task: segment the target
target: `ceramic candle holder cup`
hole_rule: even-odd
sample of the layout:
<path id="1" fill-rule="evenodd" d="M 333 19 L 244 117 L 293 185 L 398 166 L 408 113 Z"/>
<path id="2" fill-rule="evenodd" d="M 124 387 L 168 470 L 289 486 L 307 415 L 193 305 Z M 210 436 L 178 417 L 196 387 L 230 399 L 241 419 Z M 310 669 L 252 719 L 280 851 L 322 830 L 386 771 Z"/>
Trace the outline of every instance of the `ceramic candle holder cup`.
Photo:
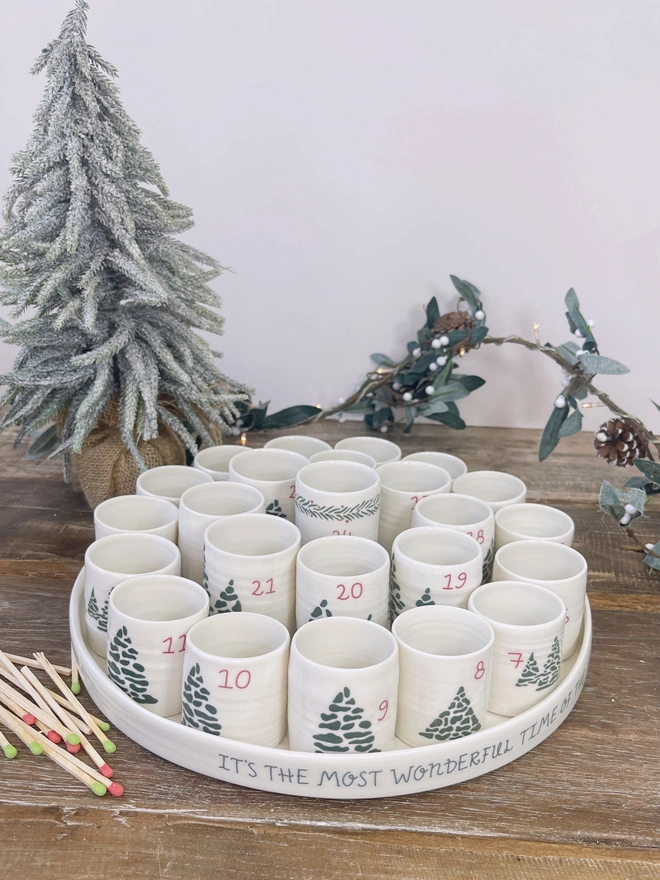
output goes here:
<path id="1" fill-rule="evenodd" d="M 314 540 L 302 547 L 297 558 L 296 593 L 296 619 L 298 628 L 307 622 L 335 616 L 348 616 L 371 620 L 385 627 L 388 623 L 389 575 L 390 568 L 389 554 L 382 546 L 368 539 L 354 536 L 333 536 Z"/>
<path id="2" fill-rule="evenodd" d="M 282 449 L 295 452 L 304 456 L 309 460 L 312 455 L 316 453 L 330 450 L 333 448 L 327 442 L 315 437 L 304 435 L 289 435 L 275 438 L 274 438 L 265 443 L 264 449 Z"/>
<path id="3" fill-rule="evenodd" d="M 239 445 L 220 445 L 206 448 L 197 453 L 194 459 L 193 467 L 198 470 L 209 475 L 214 481 L 221 482 L 228 481 L 229 477 L 229 463 L 232 458 L 247 451 L 250 451 L 250 447 Z"/>
<path id="4" fill-rule="evenodd" d="M 343 449 L 356 451 L 365 453 L 375 459 L 377 465 L 400 460 L 402 455 L 400 447 L 396 444 L 383 438 L 368 436 L 356 436 L 358 437 L 346 438 L 339 441 L 335 444 L 335 450 Z"/>
<path id="5" fill-rule="evenodd" d="M 389 552 L 396 536 L 411 527 L 414 508 L 421 499 L 441 493 L 448 494 L 451 489 L 451 478 L 445 470 L 435 465 L 416 461 L 399 461 L 379 466 L 377 470 L 381 483 L 381 501 L 378 540 Z"/>
<path id="6" fill-rule="evenodd" d="M 392 630 L 398 642 L 400 676 L 396 735 L 408 745 L 421 746 L 463 737 L 480 730 L 485 724 L 492 663 L 494 636 L 493 629 L 486 620 L 464 609 L 445 606 L 434 606 L 429 608 L 414 608 L 403 613 L 395 620 Z"/>
<path id="7" fill-rule="evenodd" d="M 219 519 L 207 528 L 204 539 L 204 585 L 210 597 L 210 613 L 247 612 L 259 613 L 280 621 L 291 633 L 295 628 L 295 572 L 296 558 L 300 545 L 300 532 L 294 524 L 282 518 L 261 514 L 245 514 Z"/>
<path id="8" fill-rule="evenodd" d="M 497 549 L 506 544 L 518 541 L 533 540 L 544 540 L 571 546 L 574 534 L 574 523 L 570 516 L 558 509 L 545 505 L 524 503 L 502 507 L 495 515 L 495 545 Z"/>
<path id="9" fill-rule="evenodd" d="M 481 547 L 474 538 L 462 533 L 438 527 L 424 527 L 405 530 L 393 542 L 390 590 L 390 616 L 392 620 L 406 609 L 428 605 L 450 605 L 466 608 L 469 594 L 481 584 L 483 563 L 483 555 Z"/>
<path id="10" fill-rule="evenodd" d="M 187 636 L 191 627 L 208 616 L 209 599 L 201 586 L 190 580 L 170 575 L 150 575 L 123 582 L 117 586 L 110 596 L 107 654 L 108 676 L 132 699 L 157 715 L 170 716 L 181 712 L 181 683 Z"/>
<path id="11" fill-rule="evenodd" d="M 396 640 L 387 629 L 372 622 L 348 617 L 333 617 L 305 624 L 296 633 L 292 640 L 289 671 L 288 712 L 289 744 L 291 750 L 331 754 L 365 753 L 393 749 L 397 710 L 398 678 L 398 650 Z"/>
<path id="12" fill-rule="evenodd" d="M 315 463 L 321 461 L 350 461 L 360 463 L 373 468 L 376 468 L 376 462 L 373 457 L 364 453 L 346 449 L 331 449 L 331 450 L 314 453 L 310 458 L 310 463 Z"/>
<path id="13" fill-rule="evenodd" d="M 468 469 L 464 461 L 456 456 L 446 453 L 431 451 L 423 451 L 421 452 L 413 453 L 403 457 L 402 461 L 419 461 L 433 464 L 442 468 L 449 474 L 452 481 L 466 473 Z"/>
<path id="14" fill-rule="evenodd" d="M 154 497 L 162 498 L 178 506 L 181 495 L 186 489 L 199 484 L 212 482 L 213 478 L 208 474 L 191 467 L 175 465 L 168 465 L 150 469 L 139 475 L 136 482 L 136 494 Z"/>
<path id="15" fill-rule="evenodd" d="M 493 662 L 488 710 L 497 714 L 508 716 L 516 715 L 532 707 L 550 693 L 558 684 L 561 668 L 561 646 L 564 624 L 564 610 L 562 601 L 552 592 L 536 585 L 510 581 L 486 584 L 474 591 L 469 600 L 469 609 L 484 618 L 493 628 L 495 635 Z"/>
<path id="16" fill-rule="evenodd" d="M 473 497 L 451 493 L 434 495 L 421 500 L 414 509 L 412 519 L 412 527 L 429 526 L 439 526 L 461 532 L 475 538 L 482 548 L 484 556 L 482 583 L 490 580 L 494 556 L 494 514 L 489 505 L 485 502 Z"/>
<path id="17" fill-rule="evenodd" d="M 85 619 L 89 644 L 93 651 L 103 656 L 106 652 L 109 599 L 112 591 L 120 582 L 145 574 L 179 575 L 181 566 L 180 552 L 176 545 L 164 537 L 145 534 L 120 534 L 103 537 L 89 546 L 85 554 L 85 585 L 84 589 L 85 605 Z"/>
<path id="18" fill-rule="evenodd" d="M 275 747 L 286 735 L 287 695 L 287 673 L 290 639 L 288 630 L 276 620 L 259 614 L 244 613 L 239 615 L 217 615 L 198 622 L 188 633 L 183 670 L 182 701 L 182 724 L 211 734 L 257 745 Z"/>
<path id="19" fill-rule="evenodd" d="M 380 481 L 377 470 L 355 462 L 330 461 L 309 464 L 299 472 L 296 479 L 295 520 L 301 534 L 303 543 L 321 537 L 336 535 L 350 535 L 368 538 L 375 541 L 378 537 L 380 502 Z"/>
<path id="20" fill-rule="evenodd" d="M 453 481 L 452 492 L 478 498 L 488 503 L 494 512 L 507 505 L 525 502 L 527 489 L 523 481 L 513 475 L 497 471 L 473 471 L 465 474 Z"/>
<path id="21" fill-rule="evenodd" d="M 136 533 L 158 535 L 176 543 L 178 532 L 178 511 L 175 505 L 163 499 L 149 496 L 127 495 L 110 498 L 98 505 L 94 510 L 95 540 L 114 534 Z"/>
<path id="22" fill-rule="evenodd" d="M 295 482 L 297 473 L 308 464 L 308 459 L 298 453 L 282 449 L 258 449 L 234 458 L 229 462 L 229 481 L 243 483 L 252 486 L 260 491 L 264 497 L 267 513 L 293 521 L 295 517 Z"/>
<path id="23" fill-rule="evenodd" d="M 181 575 L 201 584 L 203 579 L 204 534 L 209 525 L 216 520 L 223 517 L 247 513 L 265 513 L 265 505 L 263 495 L 253 487 L 245 484 L 224 482 L 218 483 L 213 482 L 192 487 L 184 492 L 181 498 L 179 508 L 179 534 L 178 545 L 181 552 Z"/>
<path id="24" fill-rule="evenodd" d="M 566 609 L 562 660 L 570 657 L 576 649 L 581 629 L 587 583 L 587 563 L 583 556 L 572 548 L 548 541 L 530 540 L 506 544 L 496 553 L 493 570 L 493 581 L 524 581 L 546 587 L 561 598 Z"/>

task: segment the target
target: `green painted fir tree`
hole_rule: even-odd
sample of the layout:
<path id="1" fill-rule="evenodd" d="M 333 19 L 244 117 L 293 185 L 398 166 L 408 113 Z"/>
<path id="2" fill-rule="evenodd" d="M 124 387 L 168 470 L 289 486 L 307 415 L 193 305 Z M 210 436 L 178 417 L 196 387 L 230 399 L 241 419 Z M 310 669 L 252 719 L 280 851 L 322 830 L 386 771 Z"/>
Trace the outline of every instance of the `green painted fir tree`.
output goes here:
<path id="1" fill-rule="evenodd" d="M 225 590 L 221 591 L 219 599 L 213 605 L 211 609 L 211 613 L 241 612 L 242 608 L 241 603 L 234 588 L 234 581 L 232 578 Z"/>
<path id="2" fill-rule="evenodd" d="M 319 619 L 323 617 L 331 617 L 333 616 L 331 611 L 328 607 L 328 602 L 325 598 L 312 610 L 309 621 Z"/>
<path id="3" fill-rule="evenodd" d="M 208 578 L 206 564 L 205 550 L 203 550 L 203 572 L 202 585 L 210 600 L 211 597 Z"/>
<path id="4" fill-rule="evenodd" d="M 184 680 L 182 696 L 182 725 L 198 729 L 210 734 L 221 735 L 221 725 L 217 718 L 217 708 L 210 703 L 210 691 L 205 687 L 199 664 L 197 663 L 192 666 Z"/>
<path id="5" fill-rule="evenodd" d="M 109 597 L 105 602 L 102 609 L 99 608 L 93 587 L 87 608 L 87 612 L 90 618 L 96 621 L 98 629 L 103 632 L 107 632 L 108 611 L 109 603 Z"/>
<path id="6" fill-rule="evenodd" d="M 491 577 L 495 553 L 495 545 L 493 540 L 490 546 L 484 555 L 484 559 L 482 571 L 482 584 L 488 583 Z"/>
<path id="7" fill-rule="evenodd" d="M 436 604 L 432 598 L 430 588 L 427 588 L 419 599 L 416 601 L 415 606 L 419 607 L 431 605 L 435 605 Z"/>
<path id="8" fill-rule="evenodd" d="M 398 615 L 405 610 L 405 605 L 401 598 L 400 588 L 396 580 L 396 568 L 393 556 L 392 558 L 390 576 L 389 612 L 390 626 Z"/>
<path id="9" fill-rule="evenodd" d="M 124 625 L 116 633 L 110 643 L 108 650 L 108 661 L 107 668 L 109 677 L 134 701 L 141 704 L 154 704 L 159 701 L 148 693 L 149 683 L 144 674 L 146 669 L 138 660 L 139 655 L 137 650 L 132 646 L 132 642 Z"/>
<path id="10" fill-rule="evenodd" d="M 420 731 L 420 736 L 430 740 L 446 741 L 466 736 L 481 729 L 481 724 L 473 709 L 463 686 L 461 686 L 447 709 L 440 713 L 429 725 L 425 731 Z"/>
<path id="11" fill-rule="evenodd" d="M 208 283 L 222 272 L 219 263 L 176 237 L 193 227 L 192 210 L 171 200 L 155 159 L 140 142 L 140 131 L 125 112 L 114 79 L 118 72 L 86 41 L 88 2 L 80 0 L 64 20 L 59 36 L 42 51 L 32 73 L 46 72 L 47 87 L 35 116 L 35 129 L 25 149 L 14 156 L 13 183 L 5 198 L 4 227 L 0 232 L 0 300 L 16 319 L 31 313 L 13 325 L 0 320 L 0 336 L 7 342 L 21 347 L 12 372 L 0 378 L 9 387 L 0 401 L 5 410 L 0 426 L 20 425 L 19 439 L 59 418 L 59 440 L 52 454 L 63 454 L 66 476 L 70 453 L 78 452 L 110 403 L 117 404 L 119 435 L 141 469 L 145 465 L 136 443 L 155 439 L 163 425 L 168 425 L 194 454 L 197 436 L 212 444 L 211 425 L 227 430 L 238 414 L 235 402 L 246 399 L 245 389 L 223 375 L 217 368 L 211 348 L 193 329 L 220 334 L 223 320 L 216 310 L 221 301 Z"/>
<path id="12" fill-rule="evenodd" d="M 266 513 L 272 515 L 277 516 L 282 518 L 286 518 L 286 514 L 284 513 L 278 500 L 274 499 L 266 508 Z"/>
<path id="13" fill-rule="evenodd" d="M 371 721 L 363 719 L 364 709 L 357 706 L 349 688 L 345 687 L 338 693 L 330 704 L 327 713 L 321 713 L 321 720 L 318 725 L 321 732 L 313 736 L 317 752 L 345 753 L 350 752 L 363 753 L 381 751 L 373 746 L 375 739 L 372 729 Z"/>
<path id="14" fill-rule="evenodd" d="M 555 638 L 549 655 L 545 663 L 542 671 L 538 677 L 536 690 L 540 690 L 548 688 L 554 685 L 559 679 L 561 668 L 561 647 L 559 639 Z"/>
<path id="15" fill-rule="evenodd" d="M 521 687 L 531 685 L 536 685 L 540 670 L 540 669 L 532 651 L 516 684 L 516 687 Z"/>

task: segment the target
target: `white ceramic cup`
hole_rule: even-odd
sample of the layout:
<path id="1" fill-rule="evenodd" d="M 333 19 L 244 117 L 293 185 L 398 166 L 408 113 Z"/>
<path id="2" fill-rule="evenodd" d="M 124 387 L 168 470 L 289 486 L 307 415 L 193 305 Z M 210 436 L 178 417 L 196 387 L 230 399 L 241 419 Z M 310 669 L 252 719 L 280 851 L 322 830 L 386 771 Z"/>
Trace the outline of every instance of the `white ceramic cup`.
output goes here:
<path id="1" fill-rule="evenodd" d="M 282 518 L 259 514 L 245 514 L 219 519 L 207 528 L 204 539 L 204 575 L 203 584 L 209 595 L 211 614 L 241 611 L 263 614 L 278 620 L 292 632 L 295 628 L 295 563 L 300 544 L 300 532 L 294 524 Z"/>
<path id="2" fill-rule="evenodd" d="M 203 483 L 212 482 L 213 478 L 208 474 L 191 467 L 180 465 L 167 465 L 150 469 L 139 475 L 136 482 L 136 494 L 161 498 L 165 499 L 178 506 L 180 498 L 185 490 L 195 485 Z"/>
<path id="3" fill-rule="evenodd" d="M 85 619 L 88 642 L 93 651 L 103 656 L 106 651 L 109 598 L 112 591 L 118 584 L 130 578 L 146 574 L 179 575 L 181 564 L 180 552 L 175 544 L 162 536 L 134 533 L 107 536 L 94 542 L 86 549 L 84 566 L 85 570 Z"/>
<path id="4" fill-rule="evenodd" d="M 296 478 L 295 521 L 301 532 L 303 543 L 321 537 L 336 535 L 353 535 L 378 540 L 380 500 L 380 481 L 377 470 L 355 462 L 329 461 L 310 464 L 300 470 Z"/>
<path id="5" fill-rule="evenodd" d="M 106 499 L 94 509 L 95 540 L 114 534 L 134 533 L 158 535 L 176 543 L 178 532 L 178 512 L 175 505 L 163 499 L 149 496 L 125 495 Z"/>
<path id="6" fill-rule="evenodd" d="M 229 481 L 245 483 L 258 489 L 264 496 L 267 514 L 285 518 L 293 522 L 295 515 L 295 478 L 300 469 L 308 464 L 308 459 L 298 453 L 282 449 L 257 449 L 232 459 L 229 464 Z"/>
<path id="7" fill-rule="evenodd" d="M 574 534 L 574 523 L 571 517 L 559 509 L 546 505 L 521 503 L 500 508 L 495 515 L 495 549 L 509 543 L 527 540 L 544 540 L 571 546 Z"/>
<path id="8" fill-rule="evenodd" d="M 455 479 L 452 485 L 452 492 L 479 498 L 489 504 L 494 513 L 503 506 L 525 502 L 527 489 L 525 482 L 510 474 L 497 471 L 483 471 L 469 472 Z"/>
<path id="9" fill-rule="evenodd" d="M 292 638 L 289 671 L 288 709 L 289 746 L 292 750 L 333 754 L 363 753 L 393 749 L 397 710 L 398 672 L 398 650 L 396 640 L 387 629 L 372 622 L 348 617 L 333 617 L 304 624 Z"/>
<path id="10" fill-rule="evenodd" d="M 298 628 L 307 622 L 334 616 L 348 616 L 371 620 L 383 626 L 388 624 L 389 576 L 390 567 L 389 554 L 382 546 L 368 539 L 355 536 L 332 536 L 314 540 L 301 547 L 297 559 L 296 590 L 296 619 Z"/>
<path id="11" fill-rule="evenodd" d="M 198 470 L 207 474 L 215 481 L 228 481 L 229 477 L 229 461 L 236 456 L 250 450 L 250 447 L 239 445 L 226 445 L 210 446 L 198 452 L 194 459 L 193 467 Z"/>
<path id="12" fill-rule="evenodd" d="M 391 441 L 377 437 L 366 435 L 342 439 L 335 444 L 335 449 L 343 449 L 352 450 L 365 453 L 375 459 L 377 465 L 400 460 L 402 455 L 400 447 Z"/>
<path id="13" fill-rule="evenodd" d="M 182 699 L 182 724 L 211 734 L 266 747 L 275 747 L 286 734 L 287 708 L 287 674 L 290 639 L 288 630 L 276 620 L 259 614 L 244 613 L 239 615 L 216 615 L 196 623 L 188 633 L 183 670 Z"/>
<path id="14" fill-rule="evenodd" d="M 451 479 L 447 471 L 435 465 L 424 462 L 412 461 L 398 461 L 378 466 L 377 470 L 381 483 L 381 500 L 378 539 L 379 543 L 389 551 L 396 536 L 411 527 L 414 508 L 420 500 L 436 494 L 448 494 L 451 489 Z"/>
<path id="15" fill-rule="evenodd" d="M 331 450 L 314 453 L 310 458 L 310 463 L 315 463 L 321 461 L 351 461 L 363 464 L 372 468 L 376 468 L 376 462 L 373 457 L 365 453 L 347 449 L 331 449 Z"/>
<path id="16" fill-rule="evenodd" d="M 482 729 L 486 719 L 494 640 L 493 629 L 487 621 L 465 609 L 446 606 L 435 606 L 427 608 L 414 608 L 403 613 L 394 622 L 392 631 L 398 641 L 400 675 L 396 735 L 408 745 L 421 746 L 463 737 Z"/>
<path id="17" fill-rule="evenodd" d="M 310 456 L 316 453 L 331 450 L 332 447 L 325 441 L 318 438 L 306 435 L 287 435 L 271 439 L 265 443 L 264 449 L 283 449 L 295 452 L 304 456 L 309 460 Z"/>
<path id="18" fill-rule="evenodd" d="M 456 531 L 435 526 L 410 529 L 399 534 L 393 543 L 390 591 L 390 619 L 394 620 L 398 615 L 409 608 L 440 604 L 466 608 L 469 594 L 481 584 L 483 563 L 483 555 L 481 547 L 474 538 Z"/>
<path id="19" fill-rule="evenodd" d="M 208 597 L 200 585 L 190 580 L 171 575 L 149 575 L 122 582 L 114 589 L 110 597 L 107 648 L 108 676 L 132 699 L 157 715 L 170 716 L 181 712 L 181 682 L 187 635 L 192 626 L 208 616 Z"/>
<path id="20" fill-rule="evenodd" d="M 469 609 L 488 621 L 495 633 L 492 674 L 490 684 L 489 711 L 506 716 L 516 715 L 535 705 L 557 686 L 561 669 L 561 646 L 564 624 L 564 607 L 558 596 L 545 588 L 532 584 L 510 581 L 486 584 L 474 591 L 469 600 Z"/>
<path id="21" fill-rule="evenodd" d="M 573 548 L 547 541 L 531 540 L 506 544 L 496 552 L 493 570 L 493 581 L 522 581 L 543 586 L 555 593 L 562 599 L 566 610 L 562 659 L 570 657 L 576 649 L 581 629 L 587 583 L 588 566 L 584 557 Z"/>
<path id="22" fill-rule="evenodd" d="M 439 526 L 455 530 L 475 538 L 482 548 L 484 559 L 482 582 L 490 581 L 495 550 L 494 545 L 494 515 L 490 505 L 479 499 L 469 496 L 452 493 L 448 494 L 437 494 L 421 500 L 415 507 L 412 518 L 412 527 L 429 526 Z"/>
<path id="23" fill-rule="evenodd" d="M 466 463 L 458 457 L 447 453 L 432 451 L 421 451 L 404 456 L 402 461 L 420 461 L 436 465 L 443 468 L 450 476 L 452 481 L 468 471 Z"/>
<path id="24" fill-rule="evenodd" d="M 203 576 L 204 534 L 209 525 L 217 519 L 228 516 L 249 513 L 265 513 L 265 505 L 263 496 L 259 490 L 247 484 L 223 482 L 214 482 L 192 487 L 184 492 L 180 499 L 179 512 L 179 532 L 178 545 L 181 552 L 181 574 L 202 584 Z"/>

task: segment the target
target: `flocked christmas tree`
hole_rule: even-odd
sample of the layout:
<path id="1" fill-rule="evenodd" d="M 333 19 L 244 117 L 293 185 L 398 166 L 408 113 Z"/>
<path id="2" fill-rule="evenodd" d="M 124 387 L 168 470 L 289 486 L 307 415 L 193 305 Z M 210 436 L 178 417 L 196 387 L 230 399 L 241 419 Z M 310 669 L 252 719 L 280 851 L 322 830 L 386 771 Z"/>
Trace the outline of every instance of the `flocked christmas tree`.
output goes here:
<path id="1" fill-rule="evenodd" d="M 364 710 L 358 706 L 348 687 L 338 693 L 330 704 L 327 713 L 321 713 L 321 720 L 318 726 L 321 732 L 313 736 L 317 752 L 345 753 L 350 752 L 363 753 L 381 751 L 373 746 L 375 740 L 371 722 L 363 718 Z"/>
<path id="2" fill-rule="evenodd" d="M 213 426 L 227 430 L 238 414 L 236 402 L 245 399 L 245 389 L 223 375 L 213 361 L 216 354 L 192 328 L 221 333 L 220 300 L 208 283 L 222 271 L 216 261 L 175 237 L 193 226 L 192 211 L 168 198 L 168 190 L 153 156 L 140 142 L 140 132 L 123 108 L 114 79 L 117 70 L 86 42 L 87 2 L 79 0 L 64 22 L 59 36 L 44 49 L 32 73 L 46 72 L 47 84 L 28 146 L 14 157 L 14 182 L 6 196 L 5 227 L 0 232 L 0 302 L 11 307 L 14 319 L 33 313 L 13 326 L 2 321 L 0 332 L 5 341 L 22 347 L 11 373 L 0 378 L 8 388 L 1 402 L 6 408 L 1 426 L 20 425 L 19 439 L 57 420 L 58 442 L 53 454 L 63 454 L 67 474 L 70 454 L 84 452 L 86 442 L 103 416 L 135 461 L 135 470 L 144 468 L 148 444 L 168 432 L 178 447 L 196 451 L 196 437 L 211 443 Z"/>
<path id="3" fill-rule="evenodd" d="M 107 666 L 108 676 L 134 701 L 141 704 L 155 704 L 159 700 L 148 693 L 149 683 L 145 675 L 145 668 L 139 661 L 138 651 L 133 646 L 125 626 L 122 626 L 115 634 L 108 647 L 108 659 Z"/>
<path id="4" fill-rule="evenodd" d="M 221 725 L 217 718 L 217 708 L 210 703 L 210 691 L 205 687 L 199 664 L 197 663 L 192 666 L 184 680 L 182 696 L 182 724 L 189 727 L 195 728 L 214 735 L 221 735 Z"/>
<path id="5" fill-rule="evenodd" d="M 473 709 L 463 686 L 461 686 L 447 709 L 440 713 L 429 725 L 425 731 L 420 731 L 419 735 L 427 739 L 442 741 L 459 738 L 480 730 L 481 724 Z"/>

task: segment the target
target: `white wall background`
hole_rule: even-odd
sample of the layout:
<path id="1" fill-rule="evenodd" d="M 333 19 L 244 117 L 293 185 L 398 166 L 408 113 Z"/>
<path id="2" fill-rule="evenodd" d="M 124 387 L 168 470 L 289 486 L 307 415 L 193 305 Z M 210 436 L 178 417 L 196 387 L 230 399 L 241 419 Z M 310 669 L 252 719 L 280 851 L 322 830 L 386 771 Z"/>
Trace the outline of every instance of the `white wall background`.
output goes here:
<path id="1" fill-rule="evenodd" d="M 492 332 L 530 334 L 533 321 L 540 322 L 542 338 L 558 343 L 568 338 L 562 299 L 569 286 L 577 288 L 586 316 L 595 318 L 601 350 L 629 365 L 632 375 L 601 380 L 616 400 L 657 426 L 660 418 L 647 399 L 660 396 L 657 341 L 660 324 L 660 5 L 654 0 L 463 0 L 92 0 L 88 38 L 119 70 L 124 103 L 160 163 L 174 198 L 195 208 L 197 226 L 189 238 L 235 271 L 218 280 L 226 317 L 224 369 L 279 406 L 305 402 L 328 404 L 350 391 L 368 367 L 371 350 L 397 355 L 423 319 L 420 305 L 435 293 L 444 307 L 453 303 L 448 273 L 466 277 L 482 289 Z M 7 189 L 11 154 L 25 145 L 44 82 L 27 72 L 43 46 L 54 37 L 73 0 L 3 0 L 0 39 L 0 192 Z M 536 354 L 489 349 L 469 356 L 470 371 L 488 377 L 488 384 L 460 406 L 469 424 L 542 426 L 560 386 L 557 368 Z M 0 370 L 9 368 L 14 352 L 0 347 Z"/>

